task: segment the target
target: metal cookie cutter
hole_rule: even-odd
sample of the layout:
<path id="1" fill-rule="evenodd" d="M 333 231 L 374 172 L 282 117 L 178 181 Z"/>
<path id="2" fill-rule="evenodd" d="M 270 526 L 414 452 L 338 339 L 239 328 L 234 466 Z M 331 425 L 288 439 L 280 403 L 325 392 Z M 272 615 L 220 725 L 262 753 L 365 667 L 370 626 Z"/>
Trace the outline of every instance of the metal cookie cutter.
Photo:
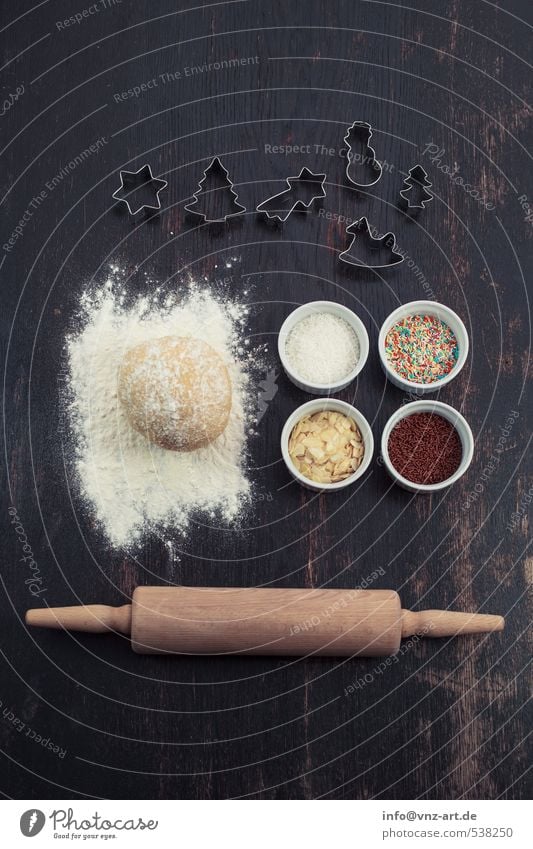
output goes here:
<path id="1" fill-rule="evenodd" d="M 344 140 L 348 147 L 347 156 L 346 176 L 349 182 L 353 185 L 357 187 L 363 188 L 371 186 L 378 182 L 382 175 L 382 168 L 381 164 L 377 159 L 374 149 L 370 146 L 369 142 L 373 134 L 370 123 L 359 121 L 355 121 L 347 130 Z M 376 175 L 374 179 L 369 182 L 361 182 L 353 178 L 350 174 L 351 169 L 355 169 L 357 166 L 371 168 L 376 171 Z M 365 153 L 360 162 L 356 161 L 354 157 L 349 157 L 354 141 L 358 141 L 365 144 Z"/>
<path id="2" fill-rule="evenodd" d="M 193 196 L 194 199 L 185 206 L 185 211 L 201 217 L 205 223 L 220 223 L 224 222 L 229 218 L 244 213 L 246 210 L 244 206 L 237 202 L 238 193 L 234 191 L 234 184 L 229 177 L 229 172 L 223 165 L 218 156 L 213 158 L 210 163 L 203 172 L 203 176 L 198 185 L 198 189 Z M 228 212 L 224 216 L 211 217 L 209 211 L 201 211 L 202 203 L 201 199 L 204 195 L 208 195 L 221 190 L 219 189 L 229 190 L 233 196 L 230 201 L 234 210 Z M 206 188 L 205 183 L 209 183 L 212 176 L 221 178 L 226 184 L 214 189 Z"/>
<path id="3" fill-rule="evenodd" d="M 112 195 L 113 199 L 120 201 L 126 204 L 130 214 L 134 215 L 144 208 L 156 210 L 161 209 L 161 203 L 159 197 L 159 192 L 168 186 L 168 182 L 159 178 L 154 178 L 150 165 L 145 164 L 138 171 L 132 172 L 124 170 L 120 172 L 121 185 Z M 146 188 L 151 185 L 153 196 L 153 203 L 139 203 L 135 207 L 133 203 L 133 198 L 136 192 L 141 188 Z"/>
<path id="4" fill-rule="evenodd" d="M 409 170 L 409 175 L 405 178 L 404 183 L 405 188 L 400 191 L 400 206 L 408 210 L 420 210 L 425 209 L 426 205 L 433 199 L 433 194 L 427 190 L 433 185 L 428 179 L 428 175 L 424 168 L 419 163 Z M 414 189 L 414 197 L 410 197 Z"/>
<path id="5" fill-rule="evenodd" d="M 352 241 L 347 249 L 339 255 L 339 260 L 347 263 L 353 266 L 364 268 L 386 268 L 400 263 L 404 261 L 404 256 L 396 251 L 396 239 L 392 232 L 387 233 L 380 237 L 373 237 L 367 217 L 362 217 L 350 225 L 346 230 L 346 234 L 353 235 Z M 355 255 L 350 252 L 359 238 L 361 238 L 367 242 L 368 247 L 372 250 L 378 250 L 385 248 L 391 252 L 389 261 L 376 264 L 368 264 Z"/>
<path id="6" fill-rule="evenodd" d="M 257 212 L 263 213 L 270 219 L 277 219 L 281 222 L 285 222 L 294 210 L 308 210 L 315 200 L 326 197 L 324 186 L 326 174 L 314 174 L 307 167 L 303 167 L 298 176 L 285 178 L 288 188 L 282 192 L 268 198 L 257 206 Z M 309 197 L 309 190 L 313 191 Z"/>

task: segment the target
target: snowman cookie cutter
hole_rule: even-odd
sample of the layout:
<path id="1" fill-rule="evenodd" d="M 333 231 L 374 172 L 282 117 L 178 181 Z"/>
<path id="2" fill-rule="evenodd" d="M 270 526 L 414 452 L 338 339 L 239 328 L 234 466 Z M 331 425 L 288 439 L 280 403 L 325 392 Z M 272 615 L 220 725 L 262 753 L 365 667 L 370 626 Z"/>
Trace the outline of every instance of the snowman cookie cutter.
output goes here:
<path id="1" fill-rule="evenodd" d="M 349 182 L 357 188 L 365 188 L 374 185 L 378 182 L 382 175 L 383 170 L 380 162 L 377 160 L 375 151 L 369 144 L 373 134 L 371 124 L 361 121 L 355 121 L 348 128 L 344 137 L 344 141 L 347 146 L 346 155 L 347 159 L 346 172 L 346 177 Z M 353 178 L 350 173 L 354 166 L 364 166 L 375 171 L 375 178 L 367 182 L 361 182 Z M 365 147 L 365 152 L 360 161 L 351 153 L 354 142 L 362 143 Z"/>

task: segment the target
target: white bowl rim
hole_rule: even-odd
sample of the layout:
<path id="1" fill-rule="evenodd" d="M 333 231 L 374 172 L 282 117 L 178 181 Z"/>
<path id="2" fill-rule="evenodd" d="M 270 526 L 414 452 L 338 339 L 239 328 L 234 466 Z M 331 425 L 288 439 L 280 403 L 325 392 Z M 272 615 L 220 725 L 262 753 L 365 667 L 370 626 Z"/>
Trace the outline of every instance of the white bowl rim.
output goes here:
<path id="1" fill-rule="evenodd" d="M 335 391 L 349 385 L 358 375 L 366 364 L 369 353 L 369 337 L 365 326 L 357 314 L 348 307 L 335 301 L 317 300 L 302 304 L 292 310 L 282 323 L 278 335 L 278 353 L 284 369 L 290 377 L 302 384 L 321 390 Z M 357 335 L 360 349 L 359 358 L 354 368 L 343 378 L 333 383 L 325 383 L 311 382 L 300 375 L 288 364 L 286 356 L 286 341 L 290 331 L 286 329 L 287 324 L 301 310 L 303 314 L 301 320 L 306 317 L 305 313 L 309 308 L 320 309 L 325 312 L 332 312 L 331 305 L 345 314 L 345 319 Z"/>
<path id="2" fill-rule="evenodd" d="M 468 469 L 472 461 L 474 448 L 474 438 L 470 426 L 464 417 L 457 409 L 446 403 L 430 399 L 425 399 L 407 403 L 397 409 L 388 419 L 383 429 L 381 440 L 381 455 L 387 469 L 393 478 L 410 489 L 414 489 L 424 492 L 434 492 L 448 487 L 457 481 Z M 461 431 L 457 426 L 458 422 L 463 433 L 466 434 L 466 448 L 462 438 L 463 454 L 460 464 L 454 474 L 439 483 L 431 484 L 418 484 L 400 474 L 393 465 L 388 455 L 388 441 L 393 427 L 401 420 L 417 412 L 429 412 L 433 411 L 438 415 L 440 411 L 449 422 L 452 416 L 454 420 L 452 423 L 461 438 Z"/>
<path id="3" fill-rule="evenodd" d="M 375 444 L 370 424 L 364 415 L 355 407 L 347 402 L 334 398 L 317 398 L 306 402 L 295 409 L 288 417 L 282 430 L 281 439 L 281 446 L 282 456 L 290 474 L 306 487 L 310 487 L 316 490 L 333 491 L 340 490 L 353 483 L 365 473 L 373 459 Z M 336 411 L 335 406 L 341 412 L 352 418 L 360 429 L 364 444 L 364 453 L 362 461 L 358 469 L 351 475 L 342 481 L 329 484 L 320 483 L 308 478 L 296 469 L 288 453 L 288 442 L 290 434 L 296 423 L 310 411 L 318 412 L 319 408 L 326 410 Z"/>
<path id="4" fill-rule="evenodd" d="M 378 338 L 378 352 L 385 372 L 393 377 L 393 381 L 409 390 L 418 390 L 422 393 L 428 393 L 434 391 L 447 384 L 457 376 L 465 364 L 469 351 L 469 336 L 465 325 L 461 318 L 452 308 L 441 302 L 426 300 L 416 300 L 400 305 L 388 315 L 381 326 Z M 424 310 L 425 314 L 435 314 L 435 308 L 437 308 L 450 318 L 459 328 L 464 338 L 462 345 L 458 339 L 459 353 L 457 361 L 449 373 L 443 378 L 427 383 L 419 383 L 405 379 L 391 367 L 385 352 L 385 337 L 389 329 L 402 314 L 415 315 Z"/>

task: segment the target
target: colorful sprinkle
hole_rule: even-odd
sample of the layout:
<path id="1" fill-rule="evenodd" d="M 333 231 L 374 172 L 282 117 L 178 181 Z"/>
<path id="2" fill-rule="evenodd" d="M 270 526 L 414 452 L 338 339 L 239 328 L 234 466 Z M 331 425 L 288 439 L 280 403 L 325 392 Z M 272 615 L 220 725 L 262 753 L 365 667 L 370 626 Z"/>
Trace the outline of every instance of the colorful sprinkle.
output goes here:
<path id="1" fill-rule="evenodd" d="M 459 351 L 457 340 L 452 330 L 446 323 L 434 316 L 416 314 L 398 321 L 388 332 L 385 341 L 386 356 L 393 370 L 402 378 L 415 383 L 426 384 L 440 380 L 450 373 L 457 361 Z"/>

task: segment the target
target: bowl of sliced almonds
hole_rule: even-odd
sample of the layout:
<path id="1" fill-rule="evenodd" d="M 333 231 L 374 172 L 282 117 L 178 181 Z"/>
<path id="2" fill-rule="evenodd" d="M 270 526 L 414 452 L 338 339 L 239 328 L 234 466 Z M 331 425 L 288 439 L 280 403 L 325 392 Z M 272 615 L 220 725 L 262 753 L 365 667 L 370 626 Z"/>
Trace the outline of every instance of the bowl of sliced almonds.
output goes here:
<path id="1" fill-rule="evenodd" d="M 374 449 L 374 441 L 369 423 L 359 410 L 345 402 L 332 398 L 312 400 L 300 406 L 289 416 L 282 431 L 281 442 L 282 457 L 291 475 L 302 485 L 315 491 L 336 491 L 350 485 L 362 476 L 370 464 Z"/>

